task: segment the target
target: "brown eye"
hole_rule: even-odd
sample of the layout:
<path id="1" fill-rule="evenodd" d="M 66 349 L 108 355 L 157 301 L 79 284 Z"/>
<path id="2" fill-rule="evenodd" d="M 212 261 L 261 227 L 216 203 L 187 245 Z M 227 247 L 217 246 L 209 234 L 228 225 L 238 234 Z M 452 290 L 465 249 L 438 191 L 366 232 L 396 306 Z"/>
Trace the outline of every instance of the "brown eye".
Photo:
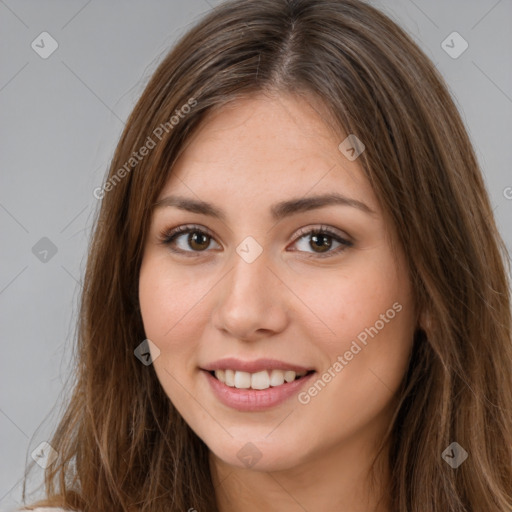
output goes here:
<path id="1" fill-rule="evenodd" d="M 336 255 L 348 248 L 353 246 L 354 243 L 344 238 L 336 231 L 328 227 L 322 226 L 321 228 L 307 229 L 301 229 L 294 245 L 298 245 L 303 244 L 303 248 L 299 248 L 298 252 L 306 253 L 306 257 L 312 257 L 323 258 Z M 169 231 L 164 232 L 160 234 L 160 243 L 167 246 L 173 252 L 189 256 L 198 256 L 198 253 L 205 252 L 209 249 L 212 242 L 217 243 L 217 248 L 221 248 L 210 233 L 203 228 L 188 225 L 190 226 L 180 226 Z"/>
<path id="2" fill-rule="evenodd" d="M 187 242 L 191 248 L 195 250 L 202 251 L 208 248 L 210 241 L 209 235 L 199 231 L 193 231 L 188 234 Z"/>
<path id="3" fill-rule="evenodd" d="M 301 229 L 298 234 L 299 235 L 294 245 L 299 247 L 299 252 L 307 253 L 307 257 L 315 257 L 315 253 L 320 258 L 333 256 L 338 254 L 348 248 L 353 246 L 354 243 L 342 237 L 341 234 L 326 226 L 319 228 L 309 229 Z M 302 243 L 302 247 L 299 246 Z"/>
<path id="4" fill-rule="evenodd" d="M 313 249 L 317 247 L 321 250 L 318 252 L 326 252 L 330 249 L 332 245 L 332 241 L 329 240 L 332 239 L 332 235 L 321 234 L 312 234 L 311 239 L 310 245 Z"/>
<path id="5" fill-rule="evenodd" d="M 172 230 L 160 234 L 160 242 L 168 247 L 172 252 L 181 253 L 189 253 L 186 255 L 194 255 L 194 253 L 198 253 L 206 251 L 214 240 L 212 236 L 207 232 L 205 230 L 195 226 L 180 226 Z"/>

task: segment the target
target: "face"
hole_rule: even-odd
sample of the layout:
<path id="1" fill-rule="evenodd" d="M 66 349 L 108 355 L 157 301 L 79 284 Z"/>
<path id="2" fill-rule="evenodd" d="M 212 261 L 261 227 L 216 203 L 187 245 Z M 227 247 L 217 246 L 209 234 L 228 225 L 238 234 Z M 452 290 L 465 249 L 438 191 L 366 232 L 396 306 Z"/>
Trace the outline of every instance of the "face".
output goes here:
<path id="1" fill-rule="evenodd" d="M 306 101 L 282 94 L 274 96 L 261 95 L 239 100 L 209 116 L 188 143 L 159 196 L 145 244 L 139 284 L 139 298 L 146 336 L 152 342 L 153 366 L 164 391 L 188 424 L 223 463 L 242 468 L 257 463 L 258 470 L 281 470 L 297 466 L 351 443 L 359 436 L 374 436 L 386 428 L 395 393 L 407 367 L 415 324 L 414 304 L 403 254 L 392 251 L 391 242 L 395 234 L 357 160 L 351 160 L 337 147 L 347 137 L 330 129 L 319 114 L 322 107 L 312 98 Z"/>

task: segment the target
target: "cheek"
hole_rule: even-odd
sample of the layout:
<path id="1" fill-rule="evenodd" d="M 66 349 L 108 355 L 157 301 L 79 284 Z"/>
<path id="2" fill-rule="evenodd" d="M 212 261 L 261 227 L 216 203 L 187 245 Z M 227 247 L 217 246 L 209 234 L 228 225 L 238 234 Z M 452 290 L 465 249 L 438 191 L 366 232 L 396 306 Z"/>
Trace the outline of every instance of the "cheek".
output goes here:
<path id="1" fill-rule="evenodd" d="M 200 308 L 200 299 L 204 295 L 199 288 L 198 282 L 192 283 L 184 274 L 178 275 L 164 259 L 149 256 L 143 260 L 139 280 L 139 299 L 143 323 L 146 336 L 160 348 L 160 356 L 155 362 L 156 367 L 163 365 L 167 368 L 183 367 L 183 363 L 194 349 L 198 337 L 193 335 L 199 321 L 198 316 L 198 308 Z"/>
<path id="2" fill-rule="evenodd" d="M 391 394 L 396 391 L 406 370 L 415 329 L 415 313 L 409 279 L 406 275 L 399 273 L 393 259 L 388 259 L 382 258 L 373 265 L 366 265 L 363 272 L 355 272 L 344 282 L 339 294 L 343 298 L 336 312 L 331 308 L 334 329 L 339 333 L 338 342 L 325 349 L 329 351 L 331 361 L 336 361 L 341 354 L 343 361 L 343 379 L 339 379 L 338 383 L 351 384 L 342 392 L 349 391 L 345 399 L 356 407 L 361 399 L 370 408 L 389 400 Z"/>
<path id="3" fill-rule="evenodd" d="M 145 334 L 159 349 L 159 355 L 153 360 L 153 366 L 160 384 L 169 398 L 180 411 L 187 410 L 190 398 L 188 391 L 194 391 L 190 384 L 190 376 L 197 366 L 195 356 L 200 338 L 197 334 L 201 304 L 200 300 L 203 294 L 196 283 L 192 283 L 185 273 L 177 274 L 165 259 L 150 255 L 142 263 L 139 280 L 139 299 Z"/>
<path id="4" fill-rule="evenodd" d="M 334 273 L 322 282 L 316 282 L 319 286 L 304 288 L 303 295 L 328 329 L 322 329 L 326 336 L 311 336 L 325 357 L 324 361 L 325 369 L 331 368 L 331 372 L 336 374 L 335 382 L 331 389 L 339 388 L 339 392 L 351 391 L 344 399 L 357 405 L 357 400 L 367 400 L 371 397 L 389 398 L 389 390 L 397 387 L 406 369 L 414 332 L 415 322 L 413 302 L 408 275 L 400 272 L 391 254 L 381 251 L 379 257 L 367 253 L 345 269 Z M 338 361 L 337 371 L 331 367 Z M 312 316 L 311 326 L 316 321 Z"/>
<path id="5" fill-rule="evenodd" d="M 322 318 L 336 334 L 323 338 L 314 338 L 321 353 L 325 355 L 324 364 L 316 382 L 301 395 L 301 403 L 314 412 L 315 417 L 325 418 L 321 435 L 335 440 L 340 434 L 340 424 L 344 425 L 345 435 L 350 436 L 364 427 L 373 423 L 380 414 L 388 414 L 388 408 L 394 404 L 393 396 L 399 387 L 407 367 L 414 331 L 414 316 L 408 286 L 402 286 L 396 279 L 385 279 L 393 275 L 370 271 L 368 266 L 365 274 L 354 273 L 351 277 L 331 285 L 334 289 L 336 300 L 326 301 L 321 312 Z M 305 424 L 304 429 L 310 428 Z"/>
<path id="6" fill-rule="evenodd" d="M 410 286 L 408 276 L 400 273 L 393 257 L 384 249 L 356 253 L 344 266 L 301 279 L 294 279 L 294 290 L 302 302 L 297 307 L 297 323 L 303 323 L 307 320 L 312 329 L 316 324 L 317 334 L 313 339 L 326 343 L 334 349 L 341 350 L 361 333 L 378 323 L 377 329 L 389 332 L 393 330 L 398 334 L 397 327 L 405 318 L 407 325 L 412 315 L 412 306 Z M 394 303 L 399 304 L 393 308 Z"/>
<path id="7" fill-rule="evenodd" d="M 139 298 L 142 316 L 147 335 L 153 335 L 157 339 L 163 341 L 171 338 L 175 338 L 174 333 L 177 329 L 182 329 L 194 323 L 190 322 L 191 316 L 196 317 L 196 310 L 208 288 L 208 284 L 192 272 L 177 271 L 176 266 L 171 264 L 165 257 L 158 256 L 150 253 L 145 257 L 141 266 L 139 281 Z"/>

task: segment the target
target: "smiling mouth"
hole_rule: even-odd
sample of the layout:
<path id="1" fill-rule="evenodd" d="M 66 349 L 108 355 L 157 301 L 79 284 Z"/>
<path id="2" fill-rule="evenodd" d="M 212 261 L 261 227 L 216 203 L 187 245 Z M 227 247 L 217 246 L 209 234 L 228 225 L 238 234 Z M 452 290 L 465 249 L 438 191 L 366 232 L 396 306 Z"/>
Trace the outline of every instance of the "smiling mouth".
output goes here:
<path id="1" fill-rule="evenodd" d="M 281 370 L 277 369 L 267 370 L 263 370 L 258 372 L 252 373 L 227 369 L 223 370 L 222 369 L 209 371 L 208 373 L 227 386 L 233 388 L 242 389 L 265 390 L 269 388 L 282 386 L 310 375 L 315 370 L 297 372 L 290 370 Z"/>

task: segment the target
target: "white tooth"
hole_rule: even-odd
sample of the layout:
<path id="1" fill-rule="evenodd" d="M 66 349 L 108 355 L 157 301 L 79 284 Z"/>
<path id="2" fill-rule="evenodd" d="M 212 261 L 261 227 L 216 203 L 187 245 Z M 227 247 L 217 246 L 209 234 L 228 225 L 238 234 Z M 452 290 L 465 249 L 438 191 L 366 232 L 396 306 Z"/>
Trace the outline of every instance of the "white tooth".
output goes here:
<path id="1" fill-rule="evenodd" d="M 225 383 L 225 371 L 223 370 L 215 370 L 215 377 L 220 381 L 224 383 Z"/>
<path id="2" fill-rule="evenodd" d="M 294 381 L 296 376 L 296 372 L 294 371 L 286 371 L 284 374 L 284 380 L 289 383 L 290 382 Z"/>
<path id="3" fill-rule="evenodd" d="M 265 370 L 251 375 L 251 388 L 261 390 L 269 388 L 270 384 L 270 379 L 267 371 Z"/>
<path id="4" fill-rule="evenodd" d="M 274 387 L 284 384 L 284 380 L 285 380 L 284 376 L 284 372 L 280 370 L 272 370 L 270 377 L 270 385 Z"/>
<path id="5" fill-rule="evenodd" d="M 235 385 L 235 379 L 234 381 L 235 372 L 232 370 L 226 369 L 225 372 L 225 384 L 230 387 L 234 387 Z"/>
<path id="6" fill-rule="evenodd" d="M 296 373 L 296 377 L 302 377 L 306 375 L 307 373 L 307 371 L 304 371 Z"/>
<path id="7" fill-rule="evenodd" d="M 251 374 L 247 372 L 237 371 L 236 370 L 234 377 L 234 386 L 239 389 L 247 389 L 251 387 Z"/>

